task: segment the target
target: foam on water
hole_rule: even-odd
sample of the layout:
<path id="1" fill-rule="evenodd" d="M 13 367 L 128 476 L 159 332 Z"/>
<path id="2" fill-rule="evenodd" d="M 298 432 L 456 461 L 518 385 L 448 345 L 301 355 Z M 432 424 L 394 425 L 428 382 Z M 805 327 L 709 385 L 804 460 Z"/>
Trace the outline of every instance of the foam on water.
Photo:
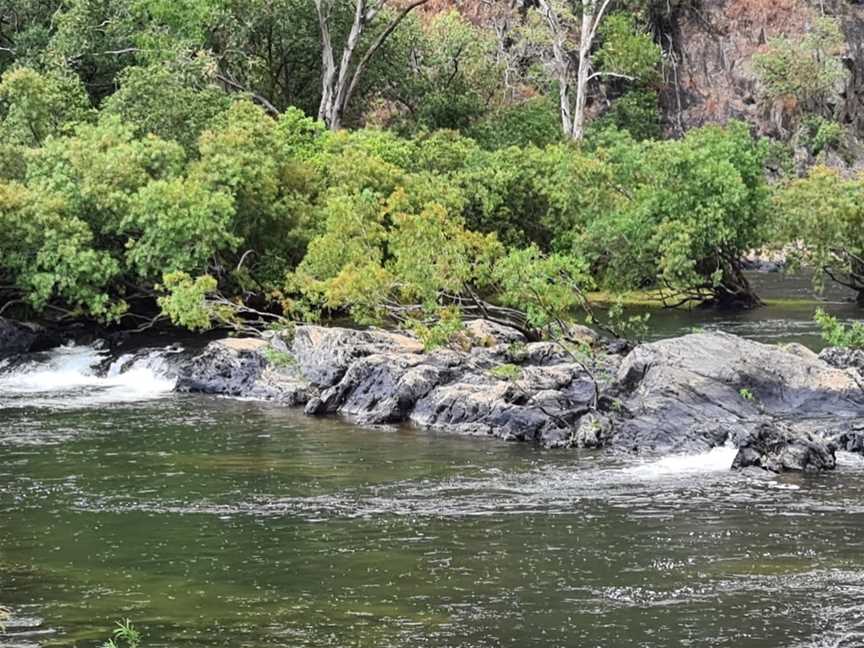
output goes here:
<path id="1" fill-rule="evenodd" d="M 114 362 L 104 375 L 98 370 L 106 361 L 108 352 L 93 345 L 67 345 L 45 353 L 37 354 L 25 363 L 6 370 L 0 369 L 0 406 L 69 407 L 116 402 L 131 402 L 157 398 L 173 390 L 176 380 L 171 374 L 163 355 L 155 352 L 139 358 L 125 356 Z"/>
<path id="2" fill-rule="evenodd" d="M 684 477 L 696 474 L 701 475 L 714 472 L 729 472 L 738 450 L 731 443 L 703 453 L 672 455 L 664 457 L 658 460 L 628 468 L 627 472 L 636 477 L 641 477 L 647 479 L 657 479 L 672 478 L 680 476 Z"/>

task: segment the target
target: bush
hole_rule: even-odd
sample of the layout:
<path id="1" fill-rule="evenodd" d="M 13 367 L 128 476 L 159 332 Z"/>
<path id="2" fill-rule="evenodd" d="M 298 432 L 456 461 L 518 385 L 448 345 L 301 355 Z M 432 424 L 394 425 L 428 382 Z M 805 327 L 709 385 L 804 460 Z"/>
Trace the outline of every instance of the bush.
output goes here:
<path id="1" fill-rule="evenodd" d="M 854 322 L 850 325 L 844 325 L 840 323 L 838 319 L 831 316 L 826 313 L 821 309 L 817 309 L 814 315 L 814 319 L 820 327 L 823 340 L 830 346 L 856 349 L 860 349 L 864 348 L 864 323 L 860 322 Z"/>

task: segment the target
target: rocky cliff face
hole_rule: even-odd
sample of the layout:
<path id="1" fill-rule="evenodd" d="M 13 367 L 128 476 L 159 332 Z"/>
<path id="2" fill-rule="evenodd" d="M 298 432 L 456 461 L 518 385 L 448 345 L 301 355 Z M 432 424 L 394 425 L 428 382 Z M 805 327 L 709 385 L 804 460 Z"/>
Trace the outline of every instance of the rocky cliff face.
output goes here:
<path id="1" fill-rule="evenodd" d="M 792 106 L 780 101 L 768 106 L 760 100 L 752 57 L 764 47 L 770 39 L 778 37 L 802 38 L 824 8 L 825 13 L 837 17 L 842 23 L 847 45 L 844 61 L 850 76 L 841 93 L 841 103 L 835 108 L 839 121 L 852 127 L 859 137 L 864 136 L 864 3 L 839 0 L 812 1 L 808 0 L 703 0 L 693 6 L 680 10 L 669 24 L 669 33 L 662 34 L 664 49 L 675 53 L 668 58 L 666 87 L 663 92 L 664 111 L 671 131 L 678 132 L 711 123 L 723 123 L 731 119 L 742 119 L 752 123 L 760 134 L 786 137 L 790 134 Z"/>

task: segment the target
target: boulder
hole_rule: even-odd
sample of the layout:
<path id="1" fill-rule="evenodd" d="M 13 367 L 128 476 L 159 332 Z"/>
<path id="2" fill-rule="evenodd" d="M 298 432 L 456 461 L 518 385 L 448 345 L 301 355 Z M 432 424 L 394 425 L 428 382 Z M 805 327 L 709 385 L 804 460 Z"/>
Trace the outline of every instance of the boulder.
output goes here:
<path id="1" fill-rule="evenodd" d="M 175 390 L 181 392 L 192 392 L 277 400 L 292 406 L 305 404 L 316 392 L 302 376 L 290 356 L 286 366 L 277 366 L 269 359 L 267 350 L 273 348 L 264 340 L 253 338 L 228 338 L 211 342 L 201 353 L 180 365 L 177 371 L 178 376 Z"/>
<path id="2" fill-rule="evenodd" d="M 24 324 L 3 318 L 0 318 L 0 359 L 27 352 L 31 349 L 36 342 L 39 336 L 39 331 L 37 327 L 33 325 Z"/>
<path id="3" fill-rule="evenodd" d="M 696 334 L 640 345 L 626 357 L 619 370 L 614 391 L 631 414 L 617 425 L 613 445 L 630 450 L 703 450 L 723 443 L 728 436 L 749 430 L 748 422 L 763 416 L 809 416 L 855 417 L 864 411 L 864 392 L 851 372 L 833 368 L 818 358 L 718 332 Z"/>
<path id="4" fill-rule="evenodd" d="M 423 345 L 414 338 L 390 332 L 371 330 L 367 331 L 307 325 L 296 327 L 292 347 L 292 353 L 304 377 L 313 385 L 321 389 L 326 389 L 335 385 L 342 379 L 351 364 L 359 358 L 382 353 L 411 353 L 418 354 L 423 352 Z"/>
<path id="5" fill-rule="evenodd" d="M 787 425 L 774 421 L 760 423 L 755 428 L 736 440 L 738 452 L 733 462 L 732 469 L 740 469 L 748 467 L 757 467 L 773 472 L 811 472 L 832 470 L 836 467 L 835 448 L 833 444 L 814 434 L 795 431 Z"/>
<path id="6" fill-rule="evenodd" d="M 819 353 L 818 357 L 830 366 L 840 369 L 855 369 L 860 375 L 864 376 L 864 350 L 841 347 L 829 347 L 824 349 Z"/>
<path id="7" fill-rule="evenodd" d="M 502 324 L 481 319 L 466 321 L 464 327 L 466 333 L 472 340 L 476 346 L 490 347 L 500 344 L 507 345 L 517 343 L 525 343 L 526 339 L 525 335 L 516 329 Z"/>

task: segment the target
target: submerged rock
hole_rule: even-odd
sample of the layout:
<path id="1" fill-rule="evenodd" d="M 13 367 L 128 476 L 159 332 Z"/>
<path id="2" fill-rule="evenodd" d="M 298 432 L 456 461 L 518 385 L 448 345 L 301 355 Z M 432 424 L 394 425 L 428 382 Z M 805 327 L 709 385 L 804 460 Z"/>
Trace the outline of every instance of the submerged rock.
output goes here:
<path id="1" fill-rule="evenodd" d="M 772 421 L 760 424 L 741 438 L 736 440 L 739 450 L 733 462 L 732 469 L 740 469 L 753 466 L 774 472 L 810 472 L 832 470 L 836 467 L 835 448 L 833 444 L 814 434 L 796 431 L 784 424 Z"/>

